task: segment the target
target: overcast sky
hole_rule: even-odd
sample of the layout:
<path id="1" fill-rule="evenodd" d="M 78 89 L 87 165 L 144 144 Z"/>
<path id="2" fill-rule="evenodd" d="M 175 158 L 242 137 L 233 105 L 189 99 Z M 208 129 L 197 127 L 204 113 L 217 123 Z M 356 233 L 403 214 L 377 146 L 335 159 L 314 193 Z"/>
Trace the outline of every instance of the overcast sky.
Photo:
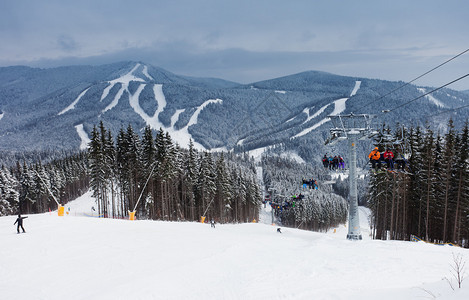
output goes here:
<path id="1" fill-rule="evenodd" d="M 243 83 L 247 83 L 279 77 L 310 70 L 318 70 L 343 75 L 392 80 L 409 81 L 469 48 L 469 0 L 403 0 L 385 1 L 371 0 L 287 1 L 267 0 L 263 1 L 227 0 L 136 0 L 132 1 L 108 0 L 46 0 L 42 1 L 28 0 L 2 1 L 0 3 L 0 66 L 24 65 L 36 67 L 51 67 L 76 64 L 104 64 L 125 60 L 142 61 L 178 74 L 202 77 L 216 77 Z M 421 85 L 440 86 L 469 73 L 469 52 L 414 83 Z M 448 87 L 461 90 L 469 89 L 469 76 Z"/>

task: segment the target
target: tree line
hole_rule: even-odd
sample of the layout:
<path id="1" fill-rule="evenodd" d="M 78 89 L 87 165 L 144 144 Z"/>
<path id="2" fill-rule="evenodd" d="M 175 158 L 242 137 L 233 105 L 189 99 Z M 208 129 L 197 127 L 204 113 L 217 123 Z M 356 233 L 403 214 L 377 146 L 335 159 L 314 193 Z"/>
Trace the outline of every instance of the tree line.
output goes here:
<path id="1" fill-rule="evenodd" d="M 315 231 L 326 231 L 343 223 L 347 220 L 348 209 L 346 200 L 342 197 L 334 193 L 331 184 L 325 184 L 321 179 L 325 178 L 323 169 L 315 169 L 308 165 L 296 162 L 292 160 L 278 156 L 264 156 L 262 160 L 263 173 L 263 178 L 266 186 L 271 197 L 272 202 L 279 205 L 275 210 L 275 215 L 277 219 L 283 226 Z M 318 182 L 319 190 L 303 189 L 302 184 L 302 178 L 313 178 Z M 305 197 L 299 198 L 300 194 Z M 287 201 L 288 205 L 284 205 Z"/>
<path id="2" fill-rule="evenodd" d="M 97 202 L 98 213 L 111 217 L 125 217 L 131 212 L 135 211 L 138 218 L 175 221 L 180 220 L 197 221 L 202 215 L 221 223 L 234 222 L 248 222 L 258 218 L 258 209 L 261 198 L 252 161 L 248 156 L 237 156 L 233 154 L 214 153 L 196 150 L 191 140 L 188 149 L 183 149 L 173 142 L 170 135 L 161 129 L 156 134 L 148 125 L 144 128 L 142 136 L 136 133 L 130 124 L 125 131 L 122 127 L 116 137 L 101 122 L 98 127 L 93 127 L 88 156 L 90 175 L 90 185 Z"/>
<path id="3" fill-rule="evenodd" d="M 17 161 L 15 166 L 8 168 L 4 166 L 0 169 L 0 215 L 41 213 L 58 208 L 54 198 L 62 205 L 71 200 L 75 199 L 87 191 L 89 186 L 89 179 L 87 165 L 87 155 L 84 151 L 76 154 L 71 154 L 65 158 L 55 159 L 48 163 L 44 164 L 40 161 L 33 163 L 27 163 L 25 159 L 21 162 Z"/>
<path id="4" fill-rule="evenodd" d="M 409 240 L 414 235 L 433 243 L 455 243 L 465 247 L 469 247 L 469 132 L 467 120 L 461 131 L 455 129 L 451 119 L 448 123 L 448 130 L 445 134 L 435 133 L 429 128 L 413 127 L 406 129 L 400 128 L 392 132 L 387 126 L 387 132 L 393 136 L 395 141 L 401 141 L 400 146 L 406 145 L 404 150 L 408 156 L 406 172 L 378 172 L 371 175 L 369 188 L 368 205 L 372 211 L 372 227 L 373 237 L 377 239 L 388 239 Z M 381 152 L 392 145 L 377 141 L 376 145 Z"/>

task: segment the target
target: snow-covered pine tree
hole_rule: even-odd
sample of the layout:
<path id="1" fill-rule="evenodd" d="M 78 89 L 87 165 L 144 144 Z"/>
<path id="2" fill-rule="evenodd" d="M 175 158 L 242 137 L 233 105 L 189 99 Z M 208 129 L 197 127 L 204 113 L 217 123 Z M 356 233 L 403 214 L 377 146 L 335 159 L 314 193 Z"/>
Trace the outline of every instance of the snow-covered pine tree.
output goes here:
<path id="1" fill-rule="evenodd" d="M 456 142 L 456 134 L 454 128 L 453 121 L 450 119 L 448 123 L 448 131 L 445 136 L 445 144 L 443 154 L 443 166 L 445 177 L 444 175 L 442 184 L 445 186 L 444 199 L 444 210 L 442 234 L 442 241 L 445 242 L 449 241 L 451 234 L 449 229 L 452 228 L 452 220 L 450 216 L 454 215 L 452 200 L 456 198 L 454 193 L 455 179 L 454 169 L 455 163 L 455 159 L 457 154 L 455 150 Z"/>
<path id="2" fill-rule="evenodd" d="M 430 128 L 426 128 L 424 140 L 424 145 L 422 151 L 424 155 L 424 159 L 421 166 L 422 188 L 421 190 L 425 204 L 425 239 L 429 241 L 429 235 L 430 229 L 432 225 L 431 214 L 431 208 L 433 208 L 435 204 L 436 200 L 434 196 L 435 175 L 434 172 L 434 162 L 435 140 L 433 132 Z"/>
<path id="3" fill-rule="evenodd" d="M 102 145 L 100 133 L 95 125 L 91 133 L 91 137 L 89 145 L 89 153 L 88 157 L 90 172 L 90 186 L 93 191 L 93 197 L 95 197 L 97 204 L 98 213 L 103 213 L 103 202 L 105 201 L 106 193 L 106 182 L 105 161 L 103 145 Z"/>
<path id="4" fill-rule="evenodd" d="M 10 215 L 18 211 L 19 197 L 18 187 L 19 183 L 11 174 L 9 170 L 4 167 L 0 168 L 0 216 Z"/>
<path id="5" fill-rule="evenodd" d="M 215 169 L 211 153 L 205 151 L 200 159 L 200 163 L 197 182 L 196 187 L 196 202 L 199 209 L 198 214 L 202 217 L 206 209 L 211 215 L 213 210 L 213 201 L 215 194 L 216 189 L 215 178 Z"/>
<path id="6" fill-rule="evenodd" d="M 227 222 L 227 214 L 231 207 L 231 202 L 232 196 L 230 188 L 230 184 L 223 153 L 221 153 L 218 158 L 216 162 L 216 166 L 215 185 L 216 185 L 214 206 L 219 210 L 217 211 L 214 210 L 214 215 L 219 221 L 224 223 Z"/>
<path id="7" fill-rule="evenodd" d="M 21 171 L 18 176 L 19 176 L 20 189 L 19 208 L 20 213 L 28 212 L 32 212 L 32 207 L 34 202 L 36 202 L 33 192 L 35 186 L 34 177 L 35 176 L 32 170 L 28 168 L 25 161 L 23 161 L 23 165 Z"/>
<path id="8" fill-rule="evenodd" d="M 458 139 L 456 145 L 456 156 L 455 177 L 457 186 L 456 199 L 456 206 L 454 214 L 454 225 L 452 237 L 452 241 L 460 245 L 464 242 L 460 235 L 462 231 L 467 231 L 466 227 L 461 226 L 465 223 L 464 216 L 468 216 L 469 208 L 469 186 L 468 182 L 469 176 L 469 155 L 468 151 L 469 147 L 469 121 L 466 121 L 465 125 L 460 135 L 458 135 Z"/>
<path id="9" fill-rule="evenodd" d="M 145 180 L 149 180 L 145 191 L 142 196 L 145 201 L 141 206 L 145 211 L 146 216 L 152 219 L 156 218 L 155 201 L 153 197 L 156 191 L 155 180 L 154 181 L 155 176 L 152 172 L 156 172 L 156 149 L 154 141 L 153 132 L 150 126 L 145 126 L 142 138 L 142 167 L 143 173 Z M 147 177 L 151 176 L 151 178 Z"/>
<path id="10" fill-rule="evenodd" d="M 183 183 L 183 191 L 185 207 L 186 207 L 185 212 L 186 216 L 190 216 L 190 220 L 196 220 L 197 218 L 195 210 L 196 203 L 195 202 L 195 197 L 194 193 L 197 180 L 197 157 L 198 155 L 191 138 L 189 144 L 188 154 L 183 167 L 184 168 L 185 180 Z"/>

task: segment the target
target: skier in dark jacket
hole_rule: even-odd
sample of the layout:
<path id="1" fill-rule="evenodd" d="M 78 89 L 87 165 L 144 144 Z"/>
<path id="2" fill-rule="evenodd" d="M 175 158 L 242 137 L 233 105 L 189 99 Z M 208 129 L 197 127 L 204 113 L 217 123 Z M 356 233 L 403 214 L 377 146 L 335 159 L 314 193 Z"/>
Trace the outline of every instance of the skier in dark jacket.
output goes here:
<path id="1" fill-rule="evenodd" d="M 25 230 L 23 226 L 23 219 L 28 218 L 27 216 L 25 217 L 21 217 L 21 215 L 18 215 L 18 217 L 13 225 L 18 224 L 17 227 L 17 232 L 19 235 L 20 231 L 20 226 L 23 232 L 24 234 L 25 232 Z"/>
<path id="2" fill-rule="evenodd" d="M 325 154 L 322 160 L 324 168 L 328 168 L 329 164 L 328 158 L 326 154 Z"/>

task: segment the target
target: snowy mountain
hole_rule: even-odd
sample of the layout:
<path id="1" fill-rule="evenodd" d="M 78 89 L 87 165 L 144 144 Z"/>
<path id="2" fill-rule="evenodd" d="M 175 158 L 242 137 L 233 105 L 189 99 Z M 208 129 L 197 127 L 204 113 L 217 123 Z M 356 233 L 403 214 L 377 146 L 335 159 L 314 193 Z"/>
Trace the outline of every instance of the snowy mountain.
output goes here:
<path id="1" fill-rule="evenodd" d="M 359 209 L 363 241 L 350 241 L 345 239 L 347 228 L 342 225 L 326 233 L 311 232 L 290 228 L 281 228 L 282 233 L 276 233 L 277 228 L 269 223 L 270 213 L 268 207 L 263 213 L 259 223 L 217 225 L 214 229 L 207 224 L 188 222 L 167 222 L 143 220 L 134 221 L 93 218 L 91 208 L 95 200 L 88 193 L 67 205 L 66 210 L 70 214 L 59 218 L 56 212 L 28 216 L 23 222 L 27 233 L 17 234 L 14 226 L 15 216 L 0 217 L 0 267 L 0 293 L 4 299 L 205 299 L 337 299 L 341 300 L 392 299 L 468 299 L 469 285 L 464 281 L 460 290 L 452 276 L 453 256 L 460 255 L 467 261 L 467 249 L 413 242 L 370 240 L 367 209 Z"/>
<path id="2" fill-rule="evenodd" d="M 387 122 L 393 125 L 397 122 L 404 124 L 415 123 L 425 124 L 429 116 L 438 112 L 461 106 L 469 102 L 469 95 L 448 89 L 444 89 L 423 97 L 432 88 L 409 85 L 380 100 L 379 97 L 399 87 L 404 83 L 340 76 L 323 72 L 311 71 L 245 85 L 212 78 L 196 78 L 177 75 L 162 69 L 140 62 L 122 62 L 99 66 L 72 66 L 49 69 L 18 67 L 0 68 L 0 150 L 40 150 L 85 148 L 93 126 L 101 121 L 115 133 L 121 128 L 131 125 L 138 131 L 149 125 L 155 129 L 163 128 L 180 144 L 185 147 L 192 138 L 198 147 L 209 149 L 218 148 L 244 151 L 284 143 L 307 144 L 310 150 L 298 151 L 305 160 L 313 148 L 321 152 L 330 127 L 328 115 L 355 113 L 372 113 L 378 115 L 377 123 Z M 430 123 L 444 131 L 448 114 L 429 118 Z M 469 109 L 452 112 L 456 126 L 464 121 Z M 398 108 L 390 114 L 381 114 L 382 110 L 395 108 L 419 96 L 419 100 L 409 105 Z"/>

